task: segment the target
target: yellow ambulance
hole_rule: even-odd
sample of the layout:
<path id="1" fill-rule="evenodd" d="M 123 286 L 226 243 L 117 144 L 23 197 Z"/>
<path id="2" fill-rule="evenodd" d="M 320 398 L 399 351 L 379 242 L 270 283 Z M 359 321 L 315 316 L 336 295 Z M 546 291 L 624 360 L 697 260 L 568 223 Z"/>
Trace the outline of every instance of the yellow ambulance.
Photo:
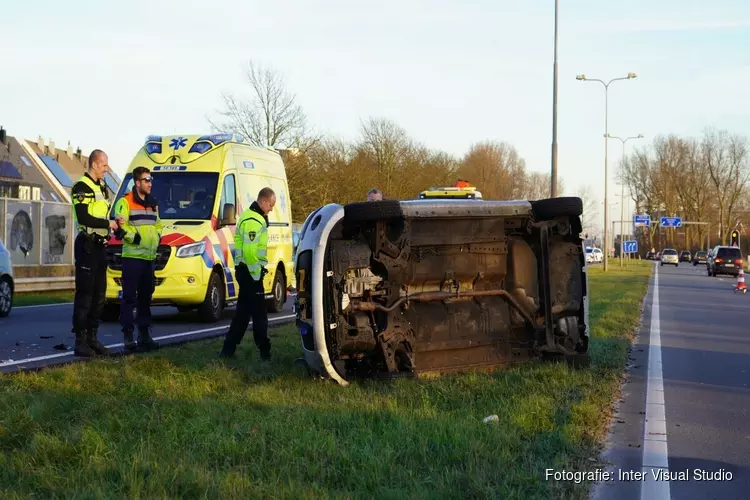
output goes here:
<path id="1" fill-rule="evenodd" d="M 155 289 L 151 304 L 176 307 L 181 311 L 197 310 L 202 321 L 215 322 L 220 319 L 224 308 L 236 304 L 240 287 L 235 279 L 233 258 L 235 223 L 244 210 L 250 207 L 261 188 L 269 186 L 275 191 L 277 200 L 275 207 L 269 215 L 268 258 L 267 273 L 264 283 L 269 312 L 280 312 L 287 299 L 287 289 L 294 286 L 292 214 L 286 172 L 280 153 L 272 148 L 252 146 L 239 135 L 228 133 L 206 135 L 149 136 L 132 161 L 118 191 L 117 200 L 133 189 L 132 171 L 140 165 L 149 169 L 153 178 L 152 193 L 159 203 L 159 215 L 165 226 L 155 264 Z M 119 316 L 119 306 L 122 295 L 121 280 L 122 241 L 112 240 L 108 246 L 108 278 L 104 317 L 105 321 L 115 321 Z"/>

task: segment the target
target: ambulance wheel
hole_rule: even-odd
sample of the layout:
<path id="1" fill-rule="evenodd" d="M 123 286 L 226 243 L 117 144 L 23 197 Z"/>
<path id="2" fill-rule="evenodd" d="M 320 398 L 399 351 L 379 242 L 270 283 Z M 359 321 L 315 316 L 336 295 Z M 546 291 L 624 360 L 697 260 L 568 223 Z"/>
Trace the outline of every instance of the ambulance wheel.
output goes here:
<path id="1" fill-rule="evenodd" d="M 198 309 L 198 314 L 201 321 L 206 322 L 218 322 L 221 318 L 224 307 L 224 289 L 222 280 L 218 273 L 212 272 L 208 285 L 205 298 Z"/>
<path id="2" fill-rule="evenodd" d="M 274 278 L 272 289 L 272 293 L 273 297 L 267 301 L 267 310 L 271 313 L 277 313 L 282 311 L 286 297 L 286 287 L 284 274 L 281 270 L 277 269 Z"/>

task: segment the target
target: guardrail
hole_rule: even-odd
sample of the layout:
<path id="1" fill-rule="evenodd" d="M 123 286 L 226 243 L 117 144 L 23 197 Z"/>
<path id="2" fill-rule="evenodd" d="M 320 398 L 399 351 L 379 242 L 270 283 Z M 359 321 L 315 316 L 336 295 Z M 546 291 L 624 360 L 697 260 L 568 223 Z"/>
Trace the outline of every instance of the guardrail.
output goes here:
<path id="1" fill-rule="evenodd" d="M 15 280 L 15 293 L 43 292 L 46 291 L 71 291 L 75 289 L 75 281 L 73 276 L 67 277 L 52 277 L 30 278 L 20 278 Z"/>

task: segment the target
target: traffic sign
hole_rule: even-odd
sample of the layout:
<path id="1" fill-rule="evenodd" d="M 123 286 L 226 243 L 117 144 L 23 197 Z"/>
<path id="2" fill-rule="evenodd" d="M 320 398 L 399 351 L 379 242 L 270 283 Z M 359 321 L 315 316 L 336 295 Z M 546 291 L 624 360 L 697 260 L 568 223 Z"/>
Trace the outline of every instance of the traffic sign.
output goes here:
<path id="1" fill-rule="evenodd" d="M 630 241 L 624 241 L 623 244 L 623 249 L 624 253 L 637 253 L 638 251 L 638 243 L 635 239 Z"/>
<path id="2" fill-rule="evenodd" d="M 634 218 L 634 225 L 637 226 L 643 225 L 646 226 L 650 225 L 650 216 L 648 215 L 635 215 Z"/>
<path id="3" fill-rule="evenodd" d="M 681 227 L 682 223 L 682 221 L 680 217 L 661 217 L 661 221 L 660 222 L 662 227 Z"/>

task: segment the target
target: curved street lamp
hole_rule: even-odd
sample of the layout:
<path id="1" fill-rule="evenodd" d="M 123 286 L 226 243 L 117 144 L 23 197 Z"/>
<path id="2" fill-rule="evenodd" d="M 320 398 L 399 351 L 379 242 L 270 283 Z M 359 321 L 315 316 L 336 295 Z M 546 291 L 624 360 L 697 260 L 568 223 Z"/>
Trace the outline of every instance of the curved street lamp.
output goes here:
<path id="1" fill-rule="evenodd" d="M 605 191 L 604 198 L 605 202 L 604 225 L 604 238 L 605 244 L 608 247 L 608 206 L 607 202 L 608 196 L 608 113 L 608 93 L 609 85 L 615 81 L 633 79 L 637 77 L 636 73 L 631 72 L 625 77 L 620 77 L 614 78 L 606 82 L 602 80 L 588 78 L 583 74 L 576 75 L 576 79 L 580 81 L 589 81 L 601 83 L 605 89 L 605 131 L 604 135 L 605 141 Z M 608 248 L 604 253 L 603 269 L 605 273 L 608 269 Z"/>

